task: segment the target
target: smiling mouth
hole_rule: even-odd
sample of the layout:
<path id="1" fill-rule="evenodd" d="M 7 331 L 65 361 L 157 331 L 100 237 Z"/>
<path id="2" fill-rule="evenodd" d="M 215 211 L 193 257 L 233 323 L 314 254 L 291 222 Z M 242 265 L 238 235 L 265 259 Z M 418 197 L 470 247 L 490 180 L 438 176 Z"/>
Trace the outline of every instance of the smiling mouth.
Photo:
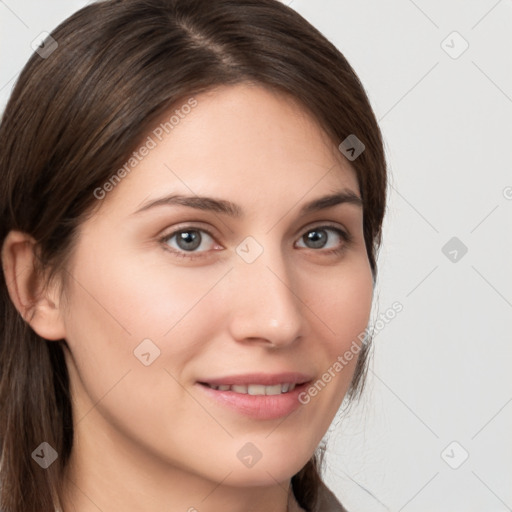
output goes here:
<path id="1" fill-rule="evenodd" d="M 207 398 L 217 405 L 233 410 L 237 413 L 259 421 L 277 419 L 290 414 L 301 406 L 299 396 L 310 384 L 314 378 L 312 374 L 300 374 L 296 372 L 283 372 L 279 374 L 250 374 L 226 377 L 212 378 L 207 381 L 203 380 L 196 381 L 196 385 L 200 387 Z"/>
<path id="2" fill-rule="evenodd" d="M 297 387 L 297 383 L 285 383 L 267 386 L 260 384 L 238 385 L 212 385 L 202 382 L 200 384 L 209 388 L 220 391 L 231 391 L 238 394 L 259 395 L 278 395 L 288 393 L 292 391 Z"/>

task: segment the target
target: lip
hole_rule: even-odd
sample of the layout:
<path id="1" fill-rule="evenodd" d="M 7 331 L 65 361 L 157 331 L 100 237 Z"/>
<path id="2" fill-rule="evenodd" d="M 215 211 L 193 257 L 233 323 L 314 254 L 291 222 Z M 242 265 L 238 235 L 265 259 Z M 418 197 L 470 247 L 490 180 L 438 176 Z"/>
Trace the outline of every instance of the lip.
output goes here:
<path id="1" fill-rule="evenodd" d="M 313 378 L 305 374 L 293 372 L 276 374 L 249 374 L 209 379 L 198 381 L 195 385 L 205 397 L 216 405 L 220 405 L 248 417 L 259 420 L 269 420 L 281 418 L 290 414 L 296 410 L 302 405 L 298 398 L 300 393 L 306 389 Z M 260 384 L 268 386 L 287 382 L 296 384 L 295 390 L 277 395 L 253 395 L 237 393 L 232 391 L 223 391 L 210 388 L 205 384 L 218 385 L 239 385 Z"/>

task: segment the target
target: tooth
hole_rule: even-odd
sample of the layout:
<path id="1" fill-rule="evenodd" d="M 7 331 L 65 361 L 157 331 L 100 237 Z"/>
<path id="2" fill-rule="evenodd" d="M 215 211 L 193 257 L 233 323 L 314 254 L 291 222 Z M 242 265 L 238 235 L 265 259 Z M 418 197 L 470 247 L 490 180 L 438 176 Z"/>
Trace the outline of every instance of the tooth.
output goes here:
<path id="1" fill-rule="evenodd" d="M 281 394 L 281 385 L 279 384 L 271 386 L 265 386 L 265 394 L 268 395 L 277 395 Z"/>
<path id="2" fill-rule="evenodd" d="M 251 395 L 265 395 L 265 385 L 260 385 L 255 384 L 247 386 L 247 393 Z"/>
<path id="3" fill-rule="evenodd" d="M 213 388 L 222 391 L 230 390 L 237 393 L 256 395 L 277 395 L 295 390 L 296 384 L 284 383 L 270 386 L 260 385 L 262 384 L 236 385 L 228 385 L 210 386 Z"/>
<path id="4" fill-rule="evenodd" d="M 215 390 L 217 390 L 219 387 L 220 386 L 210 385 L 208 386 Z"/>

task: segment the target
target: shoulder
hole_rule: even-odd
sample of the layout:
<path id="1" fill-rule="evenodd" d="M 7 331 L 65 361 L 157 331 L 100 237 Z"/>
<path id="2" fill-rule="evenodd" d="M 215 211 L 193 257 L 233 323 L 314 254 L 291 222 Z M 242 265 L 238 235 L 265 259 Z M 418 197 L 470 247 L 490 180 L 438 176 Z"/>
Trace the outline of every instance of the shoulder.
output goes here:
<path id="1" fill-rule="evenodd" d="M 339 501 L 329 488 L 323 483 L 322 483 L 319 489 L 318 502 L 317 509 L 313 512 L 347 512 L 347 510 L 343 507 Z"/>

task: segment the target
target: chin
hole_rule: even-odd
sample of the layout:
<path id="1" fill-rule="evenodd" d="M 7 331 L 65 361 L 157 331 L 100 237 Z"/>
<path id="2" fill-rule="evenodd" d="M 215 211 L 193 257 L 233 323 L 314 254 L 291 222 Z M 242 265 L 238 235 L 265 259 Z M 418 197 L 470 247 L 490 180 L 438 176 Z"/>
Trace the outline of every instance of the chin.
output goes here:
<path id="1" fill-rule="evenodd" d="M 289 481 L 297 472 L 294 468 L 287 468 L 287 471 L 280 468 L 275 470 L 271 467 L 261 468 L 257 471 L 254 467 L 250 469 L 238 469 L 233 471 L 226 480 L 225 483 L 235 487 L 260 487 L 275 486 L 277 483 Z"/>
<path id="2" fill-rule="evenodd" d="M 275 485 L 278 482 L 287 482 L 297 473 L 301 470 L 311 457 L 312 454 L 301 455 L 291 450 L 286 453 L 282 453 L 278 455 L 275 453 L 265 459 L 264 455 L 263 457 L 251 467 L 244 467 L 241 463 L 240 467 L 234 468 L 228 479 L 230 484 L 236 486 L 245 486 L 250 487 Z"/>

